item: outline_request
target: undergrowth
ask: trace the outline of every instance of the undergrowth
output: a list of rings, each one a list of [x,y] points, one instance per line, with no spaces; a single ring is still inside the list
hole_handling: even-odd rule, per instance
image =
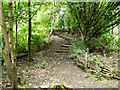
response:
[[[120,51],[120,46],[119,48],[120,44],[119,39],[118,37],[114,37],[111,35],[107,34],[103,34],[101,37],[97,38],[92,38],[89,42],[90,46],[88,47],[92,49],[92,50],[101,51],[113,51],[117,52]]]
[[[106,53],[104,52],[103,51],[104,55],[100,55],[99,52],[94,53],[90,53],[88,48],[87,47],[84,43],[83,41],[79,41],[81,42],[76,42],[72,43],[72,45],[70,49],[71,54],[72,52],[72,57],[76,57],[73,59],[76,61],[77,65],[78,65],[82,68],[84,68],[84,69],[87,73],[91,73],[94,74],[94,75],[97,81],[98,80],[102,80],[103,77],[106,77],[107,79],[114,78],[120,79],[120,77],[118,75],[120,72],[114,68],[117,68],[117,63],[118,59],[117,56],[119,54],[116,54],[116,56],[112,57],[114,56],[107,57]],[[116,62],[114,62],[115,60]]]
[[[31,44],[32,49],[36,50],[40,47],[41,49],[43,47],[47,40],[47,33],[48,29],[47,28],[41,29],[36,27],[39,27],[35,25],[36,26],[32,26],[35,28],[32,28]],[[17,47],[16,53],[17,52],[22,52],[25,51],[23,50],[28,51],[28,30],[27,32],[28,28],[28,25],[24,26],[19,30],[18,31]],[[13,35],[14,47],[16,50],[15,45],[15,40],[16,34],[14,33]],[[50,38],[50,43],[52,40],[52,38]]]

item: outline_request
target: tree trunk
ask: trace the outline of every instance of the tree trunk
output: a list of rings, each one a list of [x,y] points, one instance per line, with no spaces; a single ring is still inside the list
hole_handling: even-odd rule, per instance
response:
[[[12,5],[12,1],[10,1],[8,6],[9,10],[9,46],[10,50],[9,48],[10,51],[12,64],[11,62],[11,70],[12,82],[12,86],[13,88],[17,88],[17,76],[16,65],[15,60],[16,62],[16,56],[14,51],[13,38],[13,12]]]
[[[7,71],[9,77],[11,82],[12,82],[12,86],[13,88],[17,88],[17,74],[15,66],[16,66],[15,61],[16,57],[15,59],[15,55],[13,45],[13,19],[12,6],[12,2],[9,2],[9,6],[8,4],[9,10],[9,39],[8,36],[5,24],[4,12],[3,3],[4,2],[0,1],[0,6],[1,16],[1,20],[2,32],[4,37],[5,43],[5,48],[2,52],[2,53],[5,63]]]
[[[9,68],[11,63],[10,64],[9,50],[8,39],[7,32],[5,24],[4,12],[3,3],[4,2],[0,1],[0,13],[1,23],[1,27],[4,38],[5,42],[5,48],[6,49],[2,50],[2,54],[5,61],[7,72],[10,79],[11,79],[10,73],[11,69]]]
[[[17,88],[17,78],[15,64],[14,60],[16,59],[15,56],[13,45],[13,22],[12,7],[12,2],[9,2],[9,7],[8,5],[9,9],[9,39],[8,36],[5,24],[4,12],[3,3],[4,2],[0,1],[0,9],[1,13],[0,14],[1,18],[0,16],[1,20],[2,32],[4,37],[5,43],[5,48],[6,49],[2,50],[2,54],[5,62],[7,71],[9,78],[12,83],[12,87],[15,88]],[[10,57],[11,55],[11,59]]]
[[[16,39],[15,48],[17,54],[17,30],[18,26],[17,21],[17,17],[15,18],[16,28]],[[15,10],[16,12],[16,1],[14,2],[15,4]],[[15,14],[16,14],[17,13],[15,13]]]
[[[17,35],[18,25],[17,17],[18,17],[17,15],[15,19],[16,27],[16,41],[15,45],[16,53],[17,55],[17,41],[18,33]],[[19,8],[20,0],[19,0],[18,5],[18,10]],[[16,10],[16,0],[15,2],[15,12]],[[17,13],[16,12],[16,14],[17,14]]]
[[[50,33],[48,34],[48,38],[46,44],[49,44],[51,35],[52,35],[54,25],[55,17],[55,12],[56,4],[55,0],[54,1],[54,5],[53,16],[52,27]]]
[[[28,0],[28,5],[29,9],[28,13],[29,11],[29,20],[28,24],[29,24],[28,37],[28,61],[31,61],[32,60],[31,55],[31,15],[30,4],[31,0]]]

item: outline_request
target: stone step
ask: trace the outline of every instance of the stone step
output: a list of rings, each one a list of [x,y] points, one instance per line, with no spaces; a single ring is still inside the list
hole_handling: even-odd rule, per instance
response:
[[[60,46],[62,47],[70,47],[72,45],[65,45],[67,44]]]
[[[62,47],[58,50],[69,50],[69,48],[67,47]]]
[[[16,54],[17,59],[24,57],[28,55],[28,53],[18,53],[20,54]]]
[[[57,50],[56,53],[68,53],[70,51],[68,50]]]
[[[73,45],[69,42],[64,43],[67,45]]]
[[[57,33],[53,33],[53,34],[58,36],[64,39],[69,40],[75,40],[73,38],[65,36],[66,35],[61,35]]]

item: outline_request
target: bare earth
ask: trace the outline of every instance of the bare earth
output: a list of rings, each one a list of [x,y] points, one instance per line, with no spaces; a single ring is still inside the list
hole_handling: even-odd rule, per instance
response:
[[[28,62],[21,64],[23,65],[18,66],[19,68],[19,72],[29,72],[25,75],[27,76],[25,80],[26,80],[27,83],[29,83],[29,88],[38,88],[42,87],[43,88],[47,88],[53,86],[55,84],[63,84],[69,87],[74,88],[117,88],[118,84],[118,81],[116,80],[107,80],[105,79],[101,81],[95,81],[93,75],[89,75],[91,76],[88,78],[86,78],[86,74],[87,75],[80,67],[79,68],[71,58],[70,60],[70,54],[68,53],[56,53],[55,51],[60,49],[61,45],[65,43],[66,41],[63,39],[57,36],[51,36],[53,37],[53,41],[49,48],[46,49],[42,51],[35,53],[35,55],[33,57],[34,61],[29,63]],[[40,64],[42,61],[46,61],[48,63],[48,67],[44,69],[42,69],[36,65]]]

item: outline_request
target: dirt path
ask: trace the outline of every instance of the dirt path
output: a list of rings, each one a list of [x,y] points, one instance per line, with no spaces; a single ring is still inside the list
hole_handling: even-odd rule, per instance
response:
[[[60,49],[61,45],[63,45],[66,41],[63,39],[57,36],[51,36],[53,37],[53,41],[49,48],[43,51],[37,53],[36,56],[33,57],[34,61],[29,63],[24,63],[23,65],[19,66],[19,72],[29,72],[25,74],[27,75],[26,79],[25,79],[28,84],[29,82],[29,87],[33,88],[46,87],[50,87],[57,83],[65,84],[67,86],[74,88],[104,88],[117,87],[118,82],[115,80],[109,80],[97,81],[94,80],[92,75],[91,74],[89,78],[86,78],[86,73],[81,70],[81,69],[75,65],[73,60],[71,59],[70,58],[70,54],[68,53],[56,53],[55,51]],[[48,67],[44,69],[42,69],[38,66],[44,61],[46,61],[48,63]]]

